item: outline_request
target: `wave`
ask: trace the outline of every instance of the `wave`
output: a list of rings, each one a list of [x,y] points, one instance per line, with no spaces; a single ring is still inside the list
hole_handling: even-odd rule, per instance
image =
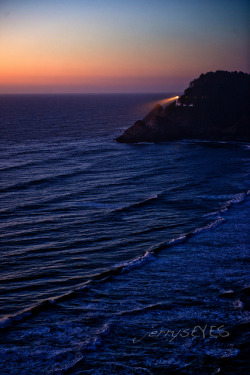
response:
[[[203,215],[205,217],[207,217],[222,214],[229,210],[231,207],[237,204],[244,202],[250,194],[250,190],[247,190],[247,191],[239,193],[233,196],[233,198],[225,202],[225,203],[222,207],[217,210],[208,213]]]
[[[0,190],[1,193],[12,192],[12,191],[21,190],[27,189],[27,188],[43,184],[57,181],[63,178],[65,178],[77,176],[83,172],[83,170],[81,169],[76,171],[72,172],[48,176],[35,179],[26,181],[27,182],[22,182],[12,185],[10,185],[6,187],[2,187]]]
[[[13,325],[14,323],[22,320],[41,311],[43,311],[49,308],[55,304],[63,301],[74,296],[78,292],[88,288],[91,281],[89,280],[81,286],[61,295],[53,297],[43,300],[38,303],[19,312],[15,314],[9,315],[0,319],[0,329],[4,329],[9,327]]]
[[[55,375],[69,374],[74,373],[74,369],[78,369],[80,364],[86,359],[86,354],[90,351],[96,351],[102,344],[102,338],[109,334],[111,328],[109,324],[106,323],[101,326],[94,332],[90,338],[84,341],[79,345],[77,353],[74,358],[70,357],[68,362],[65,364],[59,364],[55,370],[55,368],[48,372],[48,374]],[[109,364],[105,367],[106,373],[110,373],[114,374],[114,369],[118,371],[115,373],[120,374],[122,369],[122,374],[146,374],[151,374],[151,372],[145,368],[126,365],[124,365],[119,362],[109,362]],[[83,373],[89,374],[93,374],[94,369],[86,369]],[[99,371],[97,368],[96,373],[103,373],[103,368]]]
[[[130,204],[126,206],[119,207],[117,203],[109,203],[89,201],[83,202],[76,204],[76,208],[82,207],[85,208],[89,208],[109,210],[109,213],[115,213],[128,211],[134,208],[142,207],[159,198],[162,193],[150,197],[138,202]],[[73,198],[79,196],[77,195],[83,192],[75,191],[77,192],[60,195],[50,198],[45,199],[38,202],[29,202],[22,204],[17,205],[13,207],[6,209],[0,209],[0,214],[5,214],[5,215],[22,210],[41,209],[47,207],[48,204],[59,203],[63,202],[67,199]],[[36,182],[27,182],[27,187],[34,184],[44,183],[50,181],[50,178],[46,178],[40,180]],[[16,184],[9,188],[6,188],[6,191],[18,190],[21,185],[25,188],[26,184]],[[68,208],[66,207],[52,209],[54,211],[64,211]],[[52,177],[51,182],[54,178],[58,179],[61,175],[54,177]],[[71,205],[70,209],[72,210],[74,203],[71,202]],[[73,176],[71,175],[62,175],[65,176]],[[2,193],[4,189],[0,189]],[[87,190],[84,190],[85,193]]]
[[[108,211],[108,214],[114,214],[129,211],[135,208],[139,208],[147,205],[156,200],[161,198],[165,193],[172,192],[186,188],[194,185],[190,183],[185,184],[181,184],[175,187],[171,187],[165,191],[151,196],[138,202],[132,203],[125,206],[119,206],[119,203],[109,203],[89,201],[83,202],[76,204],[76,208],[82,207],[87,208],[102,209]],[[47,207],[47,205],[55,203],[61,203],[68,199],[71,199],[83,193],[86,193],[93,188],[89,189],[86,189],[79,191],[78,190],[72,193],[68,193],[41,200],[37,202],[28,201],[21,204],[16,205],[10,208],[6,208],[0,209],[0,214],[7,215],[17,212],[19,212],[19,216],[21,211],[26,210],[42,209]],[[67,177],[71,177],[78,174],[82,172],[80,171],[70,174],[66,174],[48,177],[37,180],[30,181],[23,183],[21,183],[4,188],[0,189],[0,192],[10,192],[15,191],[21,189],[25,189],[31,186],[35,186],[44,183],[55,181],[60,178]],[[62,212],[70,208],[63,207],[59,208],[54,208],[53,211],[56,212]],[[71,201],[71,211],[73,208],[73,204]],[[113,184],[116,185],[121,185],[119,184]]]
[[[219,216],[217,219],[210,223],[202,227],[198,228],[197,228],[192,232],[190,233],[193,235],[209,230],[210,230],[219,226],[225,222],[225,220],[224,218]]]
[[[176,307],[177,306],[170,302],[159,302],[157,303],[151,304],[141,307],[135,308],[130,310],[126,310],[116,313],[115,315],[123,316],[126,315],[137,315],[137,314],[146,312],[152,310],[168,310],[172,309]]]
[[[110,326],[108,324],[104,324],[103,326],[99,328],[93,337],[87,340],[83,343],[83,349],[82,347],[81,351],[89,350],[93,350],[97,349],[97,347],[101,345],[101,337],[104,336],[108,334],[110,330]]]
[[[28,167],[38,166],[42,165],[46,165],[51,164],[55,162],[62,162],[62,158],[64,157],[64,154],[59,154],[58,156],[54,157],[48,157],[47,159],[43,159],[42,161],[37,160],[30,162],[18,163],[7,166],[0,168],[1,173],[2,172],[6,172],[14,170],[26,169]],[[27,154],[26,151],[25,154]]]
[[[150,252],[147,252],[143,255],[137,257],[129,261],[125,262],[123,262],[120,266],[120,272],[122,273],[127,272],[135,268],[137,268],[155,259],[154,253],[149,251]]]
[[[130,210],[143,207],[148,205],[149,204],[157,201],[158,200],[167,193],[176,191],[177,190],[182,190],[189,186],[193,186],[193,184],[189,183],[185,183],[187,184],[180,184],[177,186],[171,187],[164,191],[159,192],[161,193],[155,194],[138,202],[133,203],[120,207],[116,208],[110,212],[112,214],[124,212],[130,211]],[[111,205],[110,203],[109,208],[112,208],[112,204]]]
[[[224,218],[220,217],[217,218],[217,219],[206,225],[202,227],[197,228],[194,230],[185,234],[166,242],[163,242],[157,245],[151,250],[154,255],[156,255],[163,250],[169,247],[171,247],[182,243],[187,241],[188,240],[193,236],[205,231],[210,230],[222,224],[225,220]]]
[[[196,228],[192,231],[170,240],[156,245],[157,246],[152,247],[142,255],[136,257],[128,261],[123,262],[106,271],[99,274],[93,275],[91,279],[67,293],[41,301],[41,302],[16,314],[10,315],[0,319],[0,329],[5,329],[11,326],[16,322],[24,319],[42,310],[46,309],[59,302],[72,298],[83,291],[89,290],[90,287],[96,283],[110,281],[113,277],[126,272],[129,272],[135,268],[141,267],[149,262],[156,260],[157,254],[166,248],[176,246],[189,240],[190,238],[203,232],[211,230],[221,225],[226,221],[222,216],[218,215],[223,213],[232,207],[233,205],[241,203],[245,201],[248,195],[250,195],[250,189],[248,191],[234,195],[234,198],[226,202],[221,209],[217,211],[218,217],[213,221],[202,227]],[[152,197],[144,201],[138,203],[143,204],[146,202],[157,198]]]
[[[14,213],[21,210],[33,210],[46,208],[49,204],[63,203],[68,200],[76,198],[84,192],[85,193],[89,190],[85,189],[87,190],[76,191],[72,193],[67,193],[55,196],[42,200],[33,203],[28,201],[29,202],[17,205],[10,208],[4,209],[0,209],[0,214],[5,214],[5,215],[9,214]],[[75,204],[76,208],[82,207],[93,208],[107,208],[105,209],[116,207],[116,204],[101,203],[95,202],[83,202],[79,204]],[[71,211],[74,207],[74,202],[73,204],[71,200],[71,204],[70,208],[66,207],[54,208],[53,211],[63,211],[71,209]]]
[[[248,191],[236,194],[233,199],[227,201],[224,205],[218,212],[218,213],[222,213],[226,211],[232,206],[236,204],[241,203],[245,201],[248,195],[250,195],[250,190],[248,190]]]
[[[135,208],[143,207],[152,202],[160,198],[160,194],[158,195],[154,195],[151,197],[145,199],[141,201],[127,205],[127,206],[120,207],[112,211],[112,213],[117,212],[125,212]]]

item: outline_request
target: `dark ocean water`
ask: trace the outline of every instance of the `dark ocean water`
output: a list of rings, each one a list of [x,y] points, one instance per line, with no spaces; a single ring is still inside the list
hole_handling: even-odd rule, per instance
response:
[[[145,116],[155,103],[169,95],[98,95],[0,96],[0,143],[1,147],[0,184],[0,329],[0,374],[7,374],[224,374],[247,373],[245,362],[245,328],[249,319],[247,296],[249,248],[250,167],[249,162],[250,145],[241,143],[185,141],[157,144],[118,144],[112,140],[136,120]]]

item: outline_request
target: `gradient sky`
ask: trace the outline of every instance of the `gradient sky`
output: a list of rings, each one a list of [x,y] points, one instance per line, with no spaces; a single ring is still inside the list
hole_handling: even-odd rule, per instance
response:
[[[208,71],[223,70],[250,72],[250,56],[249,52],[250,32],[249,28],[250,8],[250,0],[115,0],[0,0],[0,93],[113,92],[182,92],[191,80]]]

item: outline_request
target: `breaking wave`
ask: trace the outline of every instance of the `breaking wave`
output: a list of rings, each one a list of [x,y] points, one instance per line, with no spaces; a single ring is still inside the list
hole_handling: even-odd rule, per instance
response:
[[[220,215],[230,209],[233,205],[241,203],[245,201],[248,195],[250,195],[250,190],[235,195],[234,198],[226,202],[217,212],[217,218],[203,227],[199,227],[190,232],[181,235],[168,241],[158,244],[151,248],[143,254],[132,259],[116,265],[111,269],[95,275],[88,281],[65,294],[54,297],[44,300],[37,304],[31,307],[21,311],[16,314],[10,315],[5,317],[0,320],[0,329],[5,329],[20,321],[45,309],[51,308],[54,304],[72,298],[80,293],[89,289],[94,283],[105,282],[120,274],[128,272],[145,264],[155,260],[158,253],[167,248],[178,245],[187,241],[192,237],[206,231],[216,228],[224,223],[225,219]],[[158,196],[154,196],[152,197],[128,207],[137,207],[146,204],[151,201],[158,198]]]

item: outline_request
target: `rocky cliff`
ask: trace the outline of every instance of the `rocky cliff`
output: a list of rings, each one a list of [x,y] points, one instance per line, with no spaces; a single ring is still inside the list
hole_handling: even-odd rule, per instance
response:
[[[221,140],[246,141],[250,141],[250,74],[239,72],[232,72],[219,71],[203,74],[197,79],[191,82],[188,88],[184,91],[184,95],[179,98],[178,103],[176,101],[164,108],[158,103],[143,120],[136,121],[135,124],[125,131],[116,141],[125,143],[148,142],[157,142],[184,139]]]

